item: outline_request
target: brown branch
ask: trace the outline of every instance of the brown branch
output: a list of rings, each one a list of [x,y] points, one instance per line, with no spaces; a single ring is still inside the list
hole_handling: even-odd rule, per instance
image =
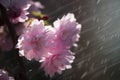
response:
[[[17,49],[15,49],[16,43],[17,45],[17,40],[18,38],[14,27],[10,21],[7,15],[7,12],[5,8],[3,8],[5,7],[0,4],[0,11],[2,19],[7,26],[10,34],[11,35],[14,46],[13,49],[14,50],[16,55],[15,55],[20,67],[19,79],[20,77],[21,79],[22,80],[28,80],[28,76],[27,78],[25,67],[23,61],[21,57],[20,58],[18,52],[20,51]]]

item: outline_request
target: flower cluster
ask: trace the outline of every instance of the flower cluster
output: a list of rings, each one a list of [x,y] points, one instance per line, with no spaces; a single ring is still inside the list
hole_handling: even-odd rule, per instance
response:
[[[41,68],[43,68],[46,73],[47,76],[48,74],[51,78],[56,72],[60,74],[61,74],[63,70],[72,68],[71,63],[72,65],[74,58],[75,60],[74,53],[70,50],[73,45],[75,45],[77,46],[76,42],[79,40],[80,36],[81,24],[77,23],[74,14],[70,13],[67,13],[69,14],[63,16],[62,18],[57,20],[53,22],[53,26],[51,25],[46,25],[44,21],[48,19],[48,16],[46,16],[42,15],[40,9],[44,8],[45,7],[38,2],[35,2],[31,0],[0,0],[0,4],[2,4],[7,10],[7,15],[10,21],[14,26],[15,24],[15,29],[19,38],[18,37],[18,42],[15,47],[19,49],[19,55],[24,57],[29,60],[33,60],[33,59],[40,62],[41,63]],[[0,27],[0,34],[5,34],[1,36],[0,37],[0,48],[5,51],[9,51],[12,47],[13,49],[13,45],[11,37],[7,37],[9,36],[9,30],[4,26],[8,26],[4,24],[3,25],[1,25],[5,27]]]
[[[18,48],[21,50],[19,51],[21,56],[25,56],[28,60],[34,59],[38,61],[42,62],[41,68],[42,67],[45,71],[47,75],[48,73],[51,77],[53,76],[55,72],[61,73],[62,71],[63,70],[71,68],[71,63],[73,62],[74,58],[74,53],[71,52],[70,49],[75,42],[78,41],[80,31],[81,27],[81,25],[76,22],[76,19],[75,19],[73,14],[70,13],[65,16],[62,17],[62,19],[59,19],[54,22],[54,27],[50,26],[45,26],[43,20],[38,21],[36,19],[32,21],[32,22],[22,35],[19,37],[17,47]]]

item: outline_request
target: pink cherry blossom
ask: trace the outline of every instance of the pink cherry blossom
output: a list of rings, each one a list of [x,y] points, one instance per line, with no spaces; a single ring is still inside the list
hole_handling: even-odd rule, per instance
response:
[[[48,74],[51,78],[56,72],[60,74],[61,74],[63,70],[72,68],[71,67],[71,64],[73,61],[75,57],[74,58],[74,53],[71,52],[70,49],[75,42],[78,41],[79,37],[80,37],[79,35],[81,27],[81,25],[77,23],[75,18],[73,14],[70,13],[65,16],[64,16],[60,19],[59,19],[54,22],[54,27],[49,26],[45,26],[43,20],[38,21],[38,20],[35,19],[29,26],[21,36],[19,37],[18,42],[16,47],[19,48],[19,52],[21,56],[25,56],[28,60],[34,59],[40,62],[42,62],[41,69],[42,67],[45,71],[47,76]]]
[[[62,51],[58,51],[57,53],[57,51],[54,53],[49,53],[49,56],[44,59],[42,63],[41,67],[44,68],[44,69],[46,73],[47,76],[48,74],[51,78],[56,72],[60,74],[61,74],[63,70],[68,69],[72,68],[71,67],[71,63],[73,62],[74,58],[73,53],[71,51],[63,50]]]
[[[47,56],[48,51],[48,47],[49,47],[51,40],[50,42],[51,35],[49,34],[52,34],[52,30],[48,29],[51,27],[49,26],[44,26],[44,22],[41,20],[42,21],[34,20],[26,31],[19,37],[17,47],[18,48],[20,49],[20,54],[21,56],[25,56],[26,58],[30,60],[33,59],[40,60],[42,57]]]
[[[5,6],[8,11],[8,17],[10,18],[11,22],[16,23],[20,22],[24,22],[28,19],[27,15],[30,13],[26,10],[28,10],[30,6],[30,0],[0,0],[0,3],[4,6]]]
[[[81,29],[81,25],[77,23],[75,18],[74,15],[75,14],[70,13],[68,14],[67,15],[62,17],[62,18],[57,20],[54,22],[54,26],[56,30],[56,41],[55,39],[56,43],[56,47],[58,48],[59,46],[59,49],[67,48],[71,48],[72,45],[75,44],[76,40],[77,42],[80,36],[79,35]]]

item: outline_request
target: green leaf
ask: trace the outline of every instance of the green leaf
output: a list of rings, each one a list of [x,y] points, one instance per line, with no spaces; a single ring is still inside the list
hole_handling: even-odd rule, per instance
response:
[[[43,14],[39,12],[33,11],[32,13],[33,15],[38,17],[43,18],[44,15]]]

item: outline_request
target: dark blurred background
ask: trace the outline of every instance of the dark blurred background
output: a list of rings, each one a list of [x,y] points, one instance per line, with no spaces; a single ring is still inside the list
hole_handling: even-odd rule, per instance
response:
[[[68,70],[62,71],[64,72],[60,75],[57,74],[51,79],[50,78],[45,76],[43,70],[38,70],[38,69],[40,65],[39,63],[34,61],[30,62],[25,59],[25,61],[26,69],[29,71],[28,74],[31,80],[120,80],[120,0],[39,0],[45,7],[46,8],[42,10],[43,13],[49,15],[50,17],[50,23],[51,23],[57,19],[58,17],[60,18],[64,15],[68,13],[74,13],[76,18],[77,18],[77,21],[82,24],[82,28],[80,41],[78,43],[79,46],[76,48],[72,48],[72,51],[75,52],[76,59],[75,60],[73,64],[72,63],[73,68]],[[15,66],[18,64],[12,65],[14,64],[9,64],[11,60],[14,63],[16,63],[14,59],[12,57],[10,60],[6,61],[3,59],[10,57],[10,55],[4,57],[5,54],[0,54],[1,57],[0,62],[3,64],[0,66],[4,66],[4,65],[8,66],[8,63],[11,68],[13,67],[16,69],[13,69],[14,74],[18,72],[15,71],[19,71],[19,67]]]

